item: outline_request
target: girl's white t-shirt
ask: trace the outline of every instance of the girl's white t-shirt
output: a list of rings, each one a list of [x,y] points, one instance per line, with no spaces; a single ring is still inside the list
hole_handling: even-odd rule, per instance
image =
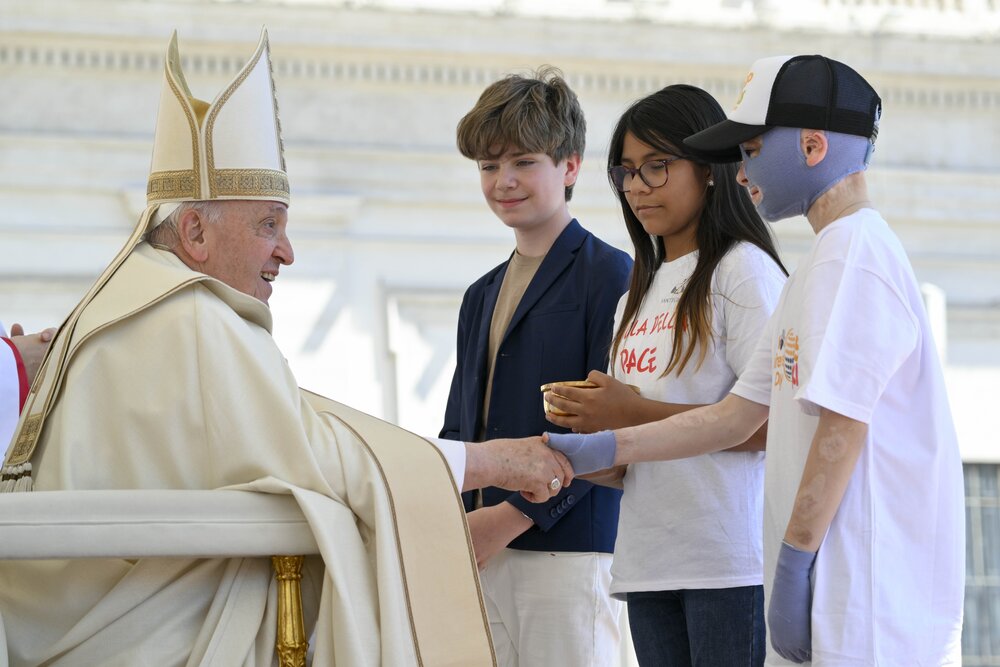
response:
[[[626,592],[735,587],[762,584],[761,522],[764,457],[763,452],[722,452],[676,461],[631,464],[625,476],[619,527],[612,568],[612,594],[622,600]],[[718,263],[712,281],[712,326],[715,337],[699,369],[697,349],[681,374],[661,375],[669,360],[677,324],[674,309],[697,263],[697,251],[661,265],[633,323],[610,360],[610,374],[620,381],[638,386],[643,397],[670,403],[711,404],[725,397],[749,360],[779,296],[785,277],[775,262],[757,246],[740,242]],[[627,295],[620,300],[615,320],[615,332],[621,320]]]
[[[747,372],[742,374],[732,393],[770,407],[768,431],[764,519],[765,599],[769,598],[776,562],[822,407],[869,425],[868,435],[846,492],[815,560],[811,622],[813,665],[959,665],[963,602],[965,553],[964,489],[960,456],[941,370],[918,285],[901,244],[876,210],[864,209],[824,228],[789,280]],[[769,650],[766,664],[791,665]]]

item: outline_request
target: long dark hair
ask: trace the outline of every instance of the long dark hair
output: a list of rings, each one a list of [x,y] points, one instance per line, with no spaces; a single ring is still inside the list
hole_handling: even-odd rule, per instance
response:
[[[703,207],[696,232],[696,240],[699,252],[696,266],[678,302],[675,320],[677,324],[670,359],[662,375],[675,370],[680,374],[696,350],[700,348],[698,366],[703,362],[712,339],[711,281],[714,271],[725,254],[738,242],[747,241],[757,246],[769,255],[786,274],[770,230],[758,214],[745,188],[736,182],[737,165],[732,163],[711,164],[684,147],[683,139],[727,118],[715,99],[702,89],[689,85],[679,84],[666,87],[632,104],[619,119],[612,136],[608,156],[608,168],[620,164],[626,134],[630,133],[641,142],[668,153],[688,158],[697,164],[709,167],[714,186],[707,188]],[[630,328],[666,254],[663,237],[649,235],[631,209],[625,194],[612,187],[620,201],[626,226],[634,246],[634,261],[625,308],[611,347],[613,373],[615,368],[614,359],[625,334]]]

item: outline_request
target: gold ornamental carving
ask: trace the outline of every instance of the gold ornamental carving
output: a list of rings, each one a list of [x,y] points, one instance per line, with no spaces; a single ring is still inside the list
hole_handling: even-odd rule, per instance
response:
[[[272,556],[272,564],[277,582],[278,610],[276,648],[279,660],[279,667],[305,667],[308,644],[305,635],[301,591],[301,572],[304,556]]]

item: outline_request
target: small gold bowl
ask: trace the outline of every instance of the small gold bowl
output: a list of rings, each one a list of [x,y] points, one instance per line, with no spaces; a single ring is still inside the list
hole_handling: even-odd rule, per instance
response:
[[[577,381],[565,381],[553,382],[542,385],[540,389],[543,394],[548,391],[560,386],[576,387],[581,388],[594,388],[598,386],[594,383],[586,380],[581,380]],[[545,413],[560,416],[574,416],[573,413],[569,413],[559,409],[551,405],[543,399],[543,405]]]
[[[562,386],[582,388],[589,389],[598,387],[598,385],[587,380],[581,380],[577,381],[565,381],[553,382],[542,385],[540,389],[543,394],[548,391],[553,391],[558,394],[555,388]],[[546,414],[552,414],[558,416],[576,416],[572,413],[568,413],[551,405],[543,399],[543,407]],[[637,394],[640,394],[640,389],[637,385],[628,384],[627,386]]]

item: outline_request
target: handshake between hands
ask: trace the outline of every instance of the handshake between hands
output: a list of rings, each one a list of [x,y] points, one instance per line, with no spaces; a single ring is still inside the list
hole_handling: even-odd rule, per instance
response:
[[[613,465],[616,446],[615,436],[611,430],[592,434],[547,434],[529,438],[492,440],[470,447],[468,451],[465,489],[495,486],[521,492],[529,502],[544,502],[558,493],[573,480],[574,476],[605,469]]]

